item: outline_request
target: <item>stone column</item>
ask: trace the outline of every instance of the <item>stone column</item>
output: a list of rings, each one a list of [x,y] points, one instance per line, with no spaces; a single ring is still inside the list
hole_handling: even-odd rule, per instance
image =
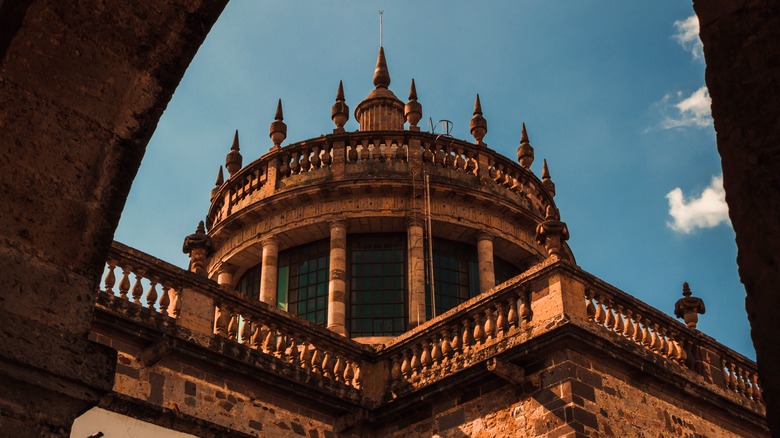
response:
[[[424,249],[423,222],[422,218],[410,219],[407,222],[408,250],[408,322],[408,329],[412,329],[426,321],[425,283],[425,266]]]
[[[487,291],[495,286],[495,276],[493,256],[493,236],[486,233],[480,233],[477,238],[478,265],[479,277],[480,293]]]
[[[262,239],[262,262],[260,284],[260,301],[276,307],[277,295],[278,263],[278,242],[275,237],[271,236]]]
[[[346,276],[346,236],[347,230],[345,221],[335,221],[330,224],[331,237],[330,235],[330,259],[329,257],[330,271],[327,328],[339,334],[346,336],[345,312]]]
[[[217,276],[217,282],[222,289],[226,291],[232,291],[234,287],[233,283],[234,275],[237,269],[237,267],[228,263],[222,263],[218,269]]]

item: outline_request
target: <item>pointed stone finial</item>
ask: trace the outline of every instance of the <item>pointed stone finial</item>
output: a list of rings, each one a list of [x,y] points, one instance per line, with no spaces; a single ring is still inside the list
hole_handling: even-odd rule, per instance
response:
[[[479,94],[477,94],[475,102],[473,116],[470,121],[470,131],[472,135],[475,139],[477,144],[483,144],[482,140],[487,132],[487,121],[483,116]]]
[[[226,158],[225,166],[231,176],[233,174],[242,168],[242,157],[240,153],[238,130],[236,130],[234,136],[230,151],[227,155]]]
[[[536,240],[540,245],[544,245],[548,253],[548,257],[560,258],[560,254],[563,247],[563,243],[570,238],[569,233],[566,223],[560,221],[559,211],[552,205],[548,205],[546,209],[545,220],[538,225],[536,229]]]
[[[405,111],[404,115],[409,125],[409,130],[414,131],[419,131],[420,129],[417,125],[422,116],[422,106],[417,100],[417,95],[415,81],[412,79],[410,88],[409,99],[405,106]]]
[[[219,189],[223,184],[224,183],[223,168],[224,167],[220,166],[219,169],[216,181],[215,182],[215,187],[211,190],[210,199],[212,202]]]
[[[206,264],[207,258],[214,252],[214,245],[212,239],[206,234],[205,229],[204,222],[200,221],[194,234],[189,235],[184,239],[183,248],[183,252],[190,255],[190,260],[189,271],[206,275]]]
[[[335,103],[332,107],[331,117],[336,126],[333,132],[336,133],[341,133],[345,132],[343,126],[349,119],[349,108],[345,102],[345,99],[342,81],[340,80]]]
[[[287,126],[283,121],[283,117],[282,102],[279,98],[276,110],[275,119],[270,125],[269,131],[270,131],[269,135],[274,145],[271,150],[279,149],[281,143],[286,139],[287,133]]]
[[[373,83],[376,88],[388,88],[391,82],[391,81],[383,47],[380,47],[373,79]]]
[[[549,171],[546,159],[543,160],[542,179],[542,186],[549,192],[552,197],[554,197],[556,192],[555,189],[555,183],[551,180]]]
[[[684,320],[687,326],[692,329],[696,329],[698,321],[698,314],[704,314],[706,309],[705,308],[704,302],[701,298],[693,297],[689,286],[687,282],[684,282],[682,294],[684,296],[676,302],[674,312],[675,316]]]
[[[224,182],[223,167],[221,166],[220,165],[217,178],[215,182],[215,186],[217,187],[221,186]]]
[[[529,169],[532,164],[534,160],[534,150],[530,143],[524,122],[522,124],[521,141],[517,151],[517,155],[518,161],[522,167]]]

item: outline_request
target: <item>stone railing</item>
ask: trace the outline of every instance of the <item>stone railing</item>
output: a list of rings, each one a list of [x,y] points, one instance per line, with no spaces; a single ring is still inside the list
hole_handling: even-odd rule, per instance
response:
[[[400,336],[380,352],[380,357],[387,362],[389,371],[389,388],[384,397],[391,399],[427,386],[503,352],[529,339],[532,335],[532,292],[529,284],[536,280],[536,270],[532,270],[510,281],[511,285],[498,287],[478,296]]]
[[[318,175],[331,181],[354,178],[351,165],[363,163],[385,163],[389,172],[411,174],[425,166],[433,166],[428,172],[435,173],[435,168],[447,169],[487,181],[493,181],[496,188],[503,188],[516,195],[515,200],[542,220],[547,206],[553,203],[553,199],[542,186],[540,180],[528,169],[486,147],[445,136],[413,131],[374,131],[334,134],[292,144],[266,154],[238,171],[213,192],[212,202],[205,225],[210,229],[232,214],[247,205],[271,196],[279,192],[296,186],[305,179],[309,182]],[[373,178],[380,168],[372,167],[370,172]]]
[[[104,273],[102,289],[103,291],[146,308],[153,312],[176,318],[179,313],[181,303],[179,293],[182,284],[169,274],[171,270],[180,269],[163,261],[127,247],[115,241],[110,250]],[[117,284],[117,273],[120,279]]]
[[[483,366],[490,360],[546,333],[565,326],[578,327],[621,348],[628,348],[672,373],[717,393],[759,413],[764,411],[764,401],[755,363],[703,334],[570,264],[551,258],[520,275],[401,335],[377,351],[262,302],[243,298],[202,277],[115,242],[109,253],[100,304],[110,303],[107,310],[126,314],[141,323],[146,321],[161,330],[170,330],[169,336],[184,336],[188,342],[194,342],[272,373],[367,407],[423,389],[465,370]],[[163,319],[148,320],[147,313],[159,314]]]
[[[112,303],[111,309],[133,316],[138,314],[134,307],[151,312],[170,316],[175,325],[189,333],[186,338],[242,359],[247,359],[248,353],[264,356],[264,363],[276,363],[270,371],[279,373],[291,379],[328,389],[329,392],[357,403],[361,402],[364,367],[371,361],[373,350],[276,308],[255,300],[249,300],[222,289],[215,283],[196,274],[186,271],[115,241],[111,248],[105,270],[103,292],[114,296],[101,302]],[[117,285],[117,267],[122,271]]]
[[[741,398],[745,401],[764,407],[764,403],[756,365],[750,360],[694,329],[690,329],[683,323],[615,288],[599,281],[593,283],[585,289],[585,308],[588,320],[602,328],[623,338],[666,360],[693,371],[701,376],[705,382],[716,385],[724,390]]]

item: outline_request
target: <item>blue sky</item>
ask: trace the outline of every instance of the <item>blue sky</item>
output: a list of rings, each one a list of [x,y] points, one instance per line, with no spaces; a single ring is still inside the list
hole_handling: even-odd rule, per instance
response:
[[[700,330],[753,359],[754,355],[744,305],[744,291],[737,274],[734,233],[726,218],[719,179],[721,171],[704,83],[704,64],[697,49],[696,23],[690,3],[675,1],[638,2],[560,1],[429,2],[317,1],[275,2],[232,0],[200,49],[160,121],[135,182],[115,236],[117,240],[186,268],[187,256],[181,253],[181,242],[205,215],[219,165],[224,163],[234,132],[238,128],[245,165],[269,150],[268,130],[278,97],[283,100],[288,144],[333,131],[329,110],[341,79],[351,111],[374,88],[371,81],[379,43],[377,10],[384,9],[384,43],[392,82],[390,88],[404,101],[414,77],[425,120],[453,120],[455,137],[472,140],[468,130],[475,94],[479,93],[489,130],[484,142],[504,155],[514,158],[519,141],[521,122],[525,122],[537,157],[532,169],[539,175],[545,157],[557,187],[556,201],[571,232],[570,244],[580,267],[671,315],[684,280],[707,304],[707,313],[700,318]],[[357,130],[353,114],[346,129]]]

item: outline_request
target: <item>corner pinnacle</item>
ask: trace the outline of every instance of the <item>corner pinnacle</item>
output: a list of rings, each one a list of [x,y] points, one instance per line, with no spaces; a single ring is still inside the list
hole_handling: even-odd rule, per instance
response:
[[[529,140],[528,135],[526,129],[525,123],[523,121],[522,126],[521,139],[521,143],[529,143]]]
[[[542,175],[542,179],[550,179],[550,175],[546,159],[544,159],[543,162]]]
[[[373,79],[373,83],[376,88],[388,88],[391,82],[383,47],[380,47]]]
[[[275,115],[275,120],[280,121],[284,120],[283,119],[282,101],[279,98],[278,102]]]
[[[341,101],[341,102],[345,101],[345,97],[343,88],[343,84],[341,80],[340,80],[337,93],[336,100],[337,102]]]
[[[416,87],[414,79],[412,79],[410,89],[409,98],[407,99],[412,100],[417,100],[418,98],[416,90]]]
[[[483,114],[482,110],[481,105],[479,94],[477,94],[476,97],[474,108],[473,115],[481,115]]]
[[[220,165],[217,177],[215,184],[217,187],[221,186],[224,182],[223,167]]]
[[[235,131],[235,132],[233,141],[231,147],[231,151],[236,151],[240,150],[239,141],[238,130]]]

